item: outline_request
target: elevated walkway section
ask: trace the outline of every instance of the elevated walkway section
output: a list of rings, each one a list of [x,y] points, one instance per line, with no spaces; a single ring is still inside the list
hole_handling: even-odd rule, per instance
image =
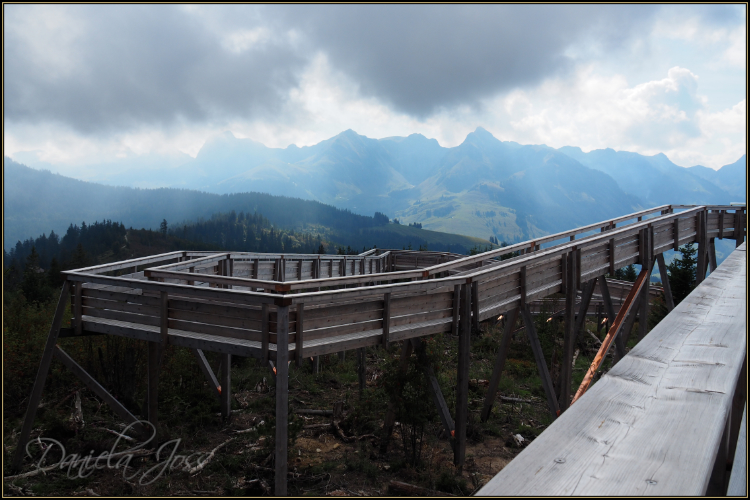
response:
[[[555,495],[600,496],[668,495],[672,496],[723,495],[727,492],[728,473],[735,453],[746,396],[747,308],[746,243],[743,243],[625,357],[520,454],[477,493],[484,496],[546,496]]]

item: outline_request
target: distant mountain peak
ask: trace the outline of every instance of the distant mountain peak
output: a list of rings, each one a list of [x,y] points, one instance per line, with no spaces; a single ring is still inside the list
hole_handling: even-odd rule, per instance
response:
[[[486,144],[497,143],[501,142],[496,138],[488,131],[479,125],[474,131],[468,134],[464,142],[465,143]]]

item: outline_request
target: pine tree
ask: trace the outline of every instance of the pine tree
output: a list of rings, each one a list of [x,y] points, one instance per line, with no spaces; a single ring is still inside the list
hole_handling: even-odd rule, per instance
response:
[[[679,248],[681,258],[675,258],[667,267],[668,277],[670,286],[675,304],[679,304],[696,286],[696,281],[697,261],[696,256],[697,250],[692,243]]]
[[[39,267],[39,256],[36,251],[35,247],[32,247],[31,253],[27,258],[26,265],[24,270],[23,281],[21,285],[21,289],[24,296],[28,302],[35,302],[39,303],[44,302],[50,298],[51,294],[51,290],[47,283],[46,273]]]

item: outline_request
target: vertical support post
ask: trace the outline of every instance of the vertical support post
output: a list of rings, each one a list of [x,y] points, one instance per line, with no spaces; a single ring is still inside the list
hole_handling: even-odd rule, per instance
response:
[[[479,331],[479,298],[478,281],[474,281],[471,283],[472,293],[472,329],[477,332]]]
[[[382,328],[383,334],[383,347],[387,350],[389,346],[390,338],[390,303],[391,293],[389,292],[384,294],[383,313],[383,324]]]
[[[724,210],[720,210],[719,213],[719,228],[718,237],[719,239],[723,239],[724,235],[724,216],[726,211]]]
[[[702,282],[705,278],[706,262],[707,249],[706,246],[706,223],[705,210],[701,210],[697,215],[696,229],[697,231],[698,248],[696,278],[696,286]]]
[[[606,279],[603,275],[599,281],[599,284],[607,316],[608,332],[615,320],[616,315]],[[626,354],[624,337],[622,334],[616,336],[614,341],[617,358],[620,359]]]
[[[265,303],[261,305],[261,330],[262,362],[262,366],[267,366],[269,359],[269,308],[268,304]]]
[[[513,329],[519,314],[519,308],[514,308],[507,315],[502,341],[497,353],[483,408],[481,415],[481,421],[484,422],[489,418],[495,398],[500,379],[505,365],[512,335]]]
[[[222,354],[221,379],[221,383],[220,387],[221,391],[220,396],[220,400],[222,417],[226,419],[230,417],[231,413],[231,354]]]
[[[615,277],[616,267],[615,242],[614,237],[609,240],[608,251],[609,249],[609,274],[611,277]]]
[[[188,270],[190,274],[193,274],[195,272],[195,268],[194,266],[190,266]],[[191,286],[193,286],[195,282],[193,281],[195,280],[187,280],[187,284]]]
[[[345,355],[346,351],[339,351],[338,354],[338,358],[340,362],[344,362],[345,360]]]
[[[639,341],[644,338],[647,333],[648,327],[649,299],[649,292],[652,261],[652,234],[653,228],[649,227],[641,230],[642,239],[641,248],[643,252],[640,257],[642,268],[646,270],[647,272],[641,293],[641,299],[639,305]],[[706,227],[704,222],[703,227]]]
[[[714,272],[717,268],[717,264],[715,244],[715,238],[710,238],[708,245],[708,260],[709,268],[710,272]]]
[[[82,294],[83,282],[77,282],[74,286],[74,321],[75,335],[79,337],[82,333]]]
[[[312,362],[312,373],[315,374],[319,374],[320,372],[320,356],[318,355],[319,356],[314,356]]]
[[[468,380],[471,324],[471,304],[472,286],[468,283],[462,286],[461,314],[461,325],[458,344],[457,391],[456,404],[456,445],[454,453],[454,464],[460,468],[463,467],[465,459],[466,431],[468,412]]]
[[[19,437],[17,446],[14,453],[12,467],[14,471],[19,470],[41,398],[44,385],[53,357],[59,333],[66,307],[70,294],[70,282],[66,280],[62,287],[58,303],[42,356],[40,364],[30,397],[22,428]]]
[[[662,284],[664,291],[665,300],[667,309],[671,312],[674,308],[674,302],[668,275],[668,272],[663,255],[664,254],[658,254],[656,257],[660,275],[662,279]]]
[[[680,237],[679,232],[680,231],[679,226],[679,217],[676,217],[673,222],[674,244],[674,248],[673,246],[674,251],[678,251],[679,249],[679,241]]]
[[[258,280],[259,274],[259,268],[260,260],[259,258],[255,258],[254,260],[253,258],[253,270],[252,279],[257,280]]]
[[[744,242],[745,224],[744,209],[741,208],[735,211],[735,227],[734,232],[736,243],[736,247],[738,247]]]
[[[296,314],[296,327],[295,350],[295,360],[297,367],[301,367],[302,362],[303,358],[303,328],[304,304],[298,304]]]
[[[569,286],[566,290],[564,319],[565,329],[563,348],[563,352],[560,370],[559,398],[558,403],[562,412],[568,408],[570,400],[570,388],[572,373],[572,361],[577,331],[575,318],[576,290],[574,286]],[[578,272],[576,255],[577,251],[575,248],[566,255],[567,265],[567,282],[571,283],[575,283]]]
[[[275,496],[287,496],[288,420],[288,353],[289,319],[289,306],[277,306],[277,336],[276,411],[275,462]]]
[[[451,330],[452,335],[457,336],[459,333],[460,302],[461,298],[461,285],[454,285],[453,300],[452,332]]]

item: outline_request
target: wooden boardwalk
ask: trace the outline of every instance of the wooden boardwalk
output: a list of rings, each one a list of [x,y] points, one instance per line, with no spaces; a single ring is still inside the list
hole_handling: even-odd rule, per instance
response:
[[[648,277],[657,264],[665,277],[663,252],[691,242],[698,243],[698,282],[716,268],[714,238],[732,238],[740,245],[746,236],[745,207],[666,205],[468,257],[449,253],[375,249],[356,256],[269,254],[234,252],[176,252],[65,272],[66,279],[35,382],[19,443],[28,440],[51,361],[55,356],[78,375],[127,422],[136,419],[56,345],[59,337],[108,334],[148,341],[148,420],[158,427],[158,380],[162,352],[167,343],[192,348],[197,362],[222,403],[222,414],[229,416],[231,403],[231,355],[247,356],[275,366],[277,407],[276,494],[286,495],[287,462],[288,362],[328,354],[403,341],[404,360],[418,346],[420,337],[446,332],[460,338],[456,410],[448,409],[436,383],[429,385],[442,422],[454,439],[455,464],[464,464],[468,394],[468,371],[471,334],[481,322],[507,313],[513,319],[522,316],[553,419],[570,406],[571,359],[592,300],[598,300],[613,324],[609,331],[620,359],[625,355],[625,342],[637,316],[647,318],[651,292]],[[559,293],[565,294],[563,313],[565,326],[560,394],[556,394],[535,332],[529,303]],[[641,276],[616,310],[617,300],[603,276],[632,263],[642,265]],[[492,408],[512,331],[506,329],[487,394],[481,418],[486,419]],[[217,379],[206,362],[204,350],[223,354],[223,371]],[[393,423],[391,413],[386,414],[381,447],[386,447]],[[70,301],[74,317],[70,327],[62,326],[62,316]],[[23,455],[21,446],[15,451],[13,466],[19,468]],[[669,310],[674,306],[667,282],[663,290]],[[640,321],[639,339],[646,334],[646,321]]]
[[[739,380],[746,362],[747,330],[746,320],[747,288],[745,244],[731,255],[590,390],[479,491],[478,495],[529,496],[567,495],[584,496],[648,496],[655,495],[688,496],[726,493],[725,475],[727,459],[735,454],[729,450],[732,423],[737,421],[745,401],[745,380]]]

